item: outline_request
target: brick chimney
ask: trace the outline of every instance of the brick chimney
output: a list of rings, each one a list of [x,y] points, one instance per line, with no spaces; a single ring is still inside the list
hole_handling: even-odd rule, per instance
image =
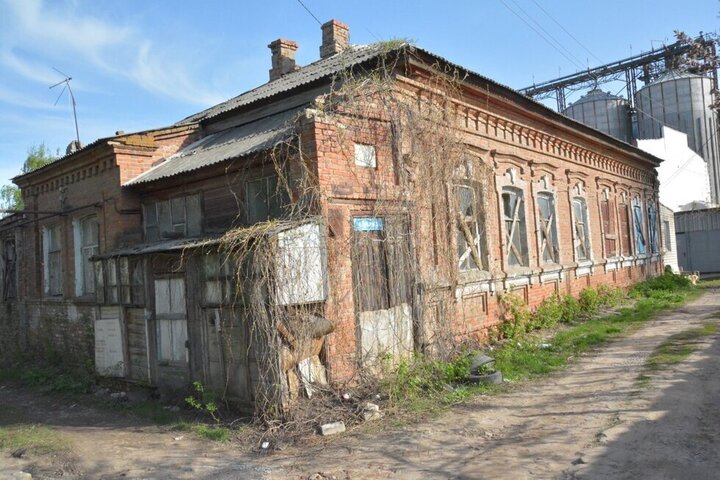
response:
[[[322,44],[320,48],[320,58],[326,58],[341,52],[349,46],[349,27],[345,24],[339,21],[333,19],[325,23],[321,26],[322,32]]]
[[[297,43],[291,40],[281,39],[277,39],[268,45],[272,53],[272,67],[269,71],[270,82],[280,78],[284,75],[298,69],[295,62],[295,57],[298,47]]]

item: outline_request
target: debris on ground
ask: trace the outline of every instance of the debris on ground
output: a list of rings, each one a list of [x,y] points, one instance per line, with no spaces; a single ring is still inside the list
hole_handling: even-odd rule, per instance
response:
[[[334,422],[326,424],[320,426],[320,431],[321,435],[326,436],[342,433],[346,431],[345,422]]]

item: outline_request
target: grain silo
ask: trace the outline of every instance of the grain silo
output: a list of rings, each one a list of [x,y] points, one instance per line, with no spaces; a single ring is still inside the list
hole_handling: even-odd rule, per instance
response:
[[[571,118],[621,140],[630,143],[632,136],[632,126],[628,103],[625,99],[600,90],[596,87],[565,109],[562,113]]]
[[[713,82],[711,78],[685,72],[670,70],[662,74],[655,80],[637,91],[636,100],[638,131],[638,138],[643,139],[660,138],[662,134],[662,126],[666,125],[674,129],[687,134],[689,147],[702,157],[707,162],[710,181],[711,198],[714,203],[720,202],[720,154],[718,138],[716,113],[711,109]]]

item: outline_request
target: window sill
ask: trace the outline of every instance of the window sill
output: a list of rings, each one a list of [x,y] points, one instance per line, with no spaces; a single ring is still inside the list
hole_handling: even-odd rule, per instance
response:
[[[592,275],[594,271],[594,264],[593,260],[588,259],[586,260],[581,260],[576,263],[575,272],[576,277],[582,277]]]
[[[618,270],[620,268],[621,268],[622,263],[622,259],[623,258],[615,256],[617,257],[612,257],[605,259],[604,263],[605,269],[606,272]]]
[[[492,281],[492,275],[490,272],[481,270],[470,271],[460,272],[460,284],[455,289],[455,297],[458,299],[469,297],[488,292],[494,292],[494,284]]]

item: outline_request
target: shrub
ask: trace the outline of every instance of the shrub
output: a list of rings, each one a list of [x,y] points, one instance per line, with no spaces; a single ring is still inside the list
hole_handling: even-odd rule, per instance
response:
[[[601,305],[605,307],[613,307],[617,305],[621,302],[625,295],[622,289],[611,286],[612,285],[603,284],[597,287],[597,291],[599,295]]]
[[[588,316],[592,316],[598,312],[601,305],[601,299],[598,291],[593,288],[586,288],[580,292],[579,298],[579,302],[580,308],[582,313]]]
[[[543,300],[534,312],[531,324],[536,328],[545,328],[552,327],[562,320],[563,314],[563,306],[561,300],[556,294]]]
[[[451,361],[429,360],[421,354],[416,354],[411,357],[402,360],[389,375],[386,375],[385,386],[389,400],[396,402],[400,402],[414,399],[425,395],[443,391],[446,385],[464,381],[470,373],[470,357],[463,354]]]
[[[513,339],[521,336],[529,330],[532,315],[527,305],[519,296],[510,293],[500,296],[500,302],[503,319],[500,328],[504,338],[509,339]]]
[[[562,299],[561,304],[561,321],[565,323],[570,323],[576,320],[580,316],[581,312],[581,308],[579,303],[577,299],[570,294],[566,294]]]

